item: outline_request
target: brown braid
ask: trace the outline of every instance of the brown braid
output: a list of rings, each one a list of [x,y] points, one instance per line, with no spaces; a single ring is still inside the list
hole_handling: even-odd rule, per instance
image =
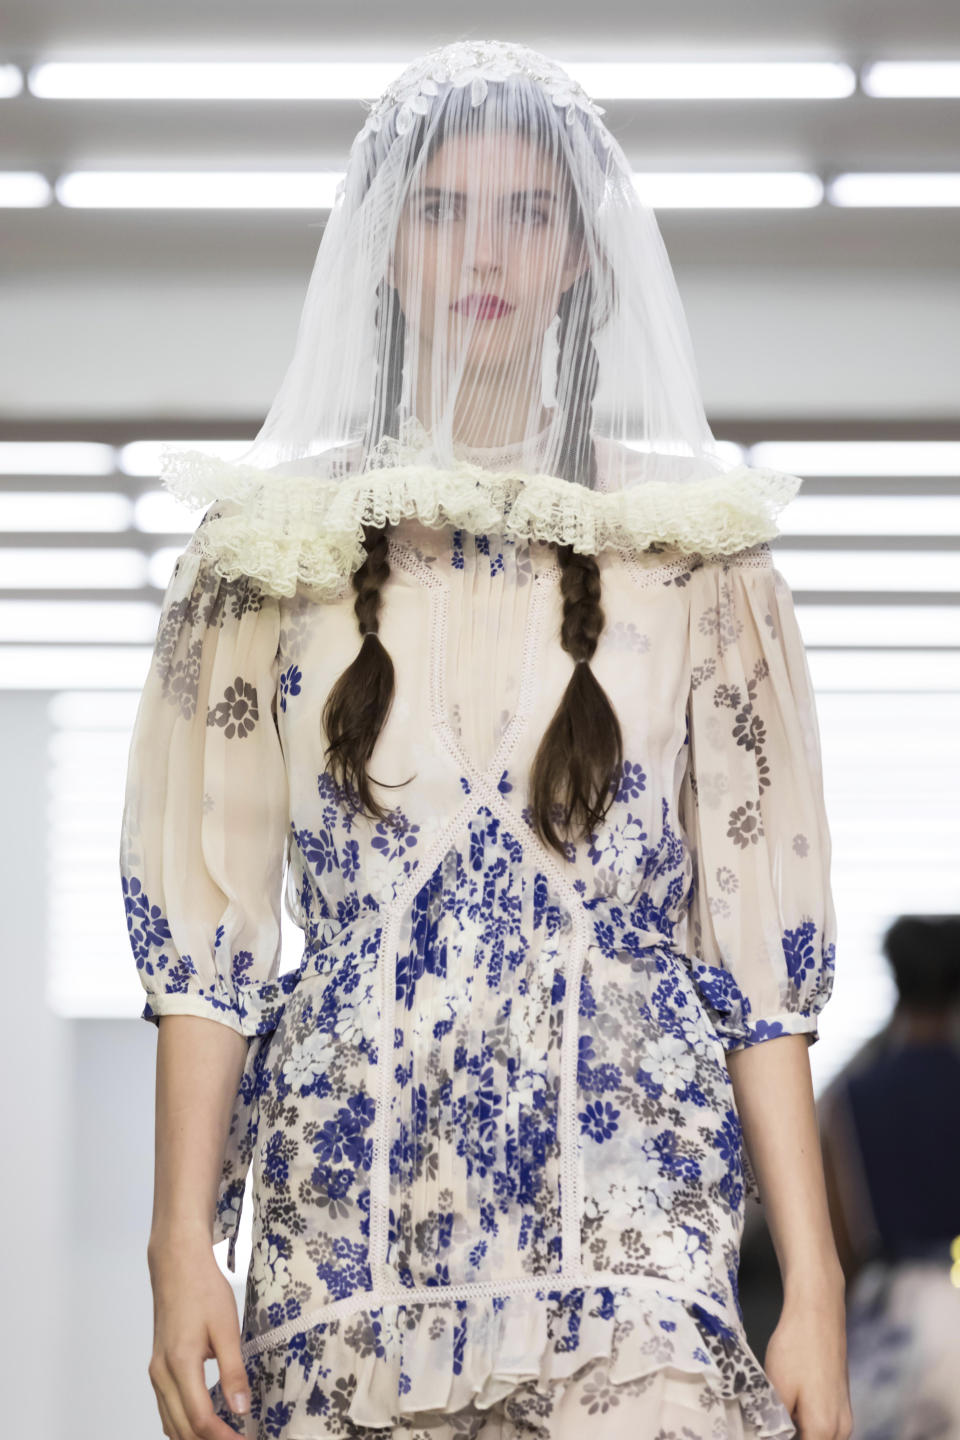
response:
[[[623,765],[622,732],[613,706],[590,666],[604,623],[599,564],[594,556],[575,552],[571,545],[557,545],[563,605],[560,645],[575,660],[572,674],[557,709],[541,741],[531,769],[531,814],[534,829],[541,841],[568,859],[568,846],[557,832],[556,823],[588,836],[601,823],[616,793]],[[566,408],[567,424],[558,471],[567,478],[578,480],[586,467],[590,489],[596,486],[596,453],[589,427],[599,368],[592,337],[587,330],[593,308],[585,295],[574,308],[572,288],[561,297],[558,341],[562,358],[567,344],[585,358],[573,382],[578,391]],[[571,335],[570,316],[575,312],[582,321]],[[588,274],[577,283],[590,284]],[[567,369],[558,362],[561,375]]]
[[[363,641],[356,658],[336,681],[324,705],[322,723],[328,738],[326,752],[330,774],[353,808],[387,823],[391,814],[373,796],[366,766],[390,710],[396,685],[393,661],[378,636],[381,591],[389,575],[388,544],[389,526],[364,526],[363,539],[367,557],[351,578],[356,595],[354,609]],[[404,318],[396,302],[391,308],[392,324],[383,333],[378,370],[381,380],[374,395],[371,431],[377,436],[394,432],[402,378]],[[385,297],[384,281],[380,287],[374,323],[380,335],[380,305]]]

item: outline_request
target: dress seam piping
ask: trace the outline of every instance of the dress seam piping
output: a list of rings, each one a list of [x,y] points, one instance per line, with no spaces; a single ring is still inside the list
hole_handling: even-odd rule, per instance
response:
[[[329,1303],[247,1341],[241,1347],[242,1358],[275,1348],[314,1326],[350,1316],[359,1311],[376,1309],[395,1304],[449,1304],[476,1298],[509,1297],[513,1295],[601,1288],[662,1292],[661,1298],[670,1302],[693,1302],[716,1315],[725,1314],[723,1303],[696,1287],[662,1275],[642,1274],[623,1274],[607,1271],[582,1271],[578,1274],[534,1275],[494,1282],[479,1282],[439,1287],[376,1287]]]

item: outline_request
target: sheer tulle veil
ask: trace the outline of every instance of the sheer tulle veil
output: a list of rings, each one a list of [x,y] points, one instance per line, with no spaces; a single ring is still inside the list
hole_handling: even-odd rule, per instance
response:
[[[707,422],[685,313],[657,221],[599,107],[554,61],[520,44],[456,41],[417,59],[371,107],[353,143],[318,249],[289,366],[252,446],[231,462],[197,450],[166,448],[160,469],[163,486],[190,506],[209,506],[195,541],[226,579],[246,574],[277,595],[336,593],[364,561],[363,528],[406,518],[552,541],[595,556],[607,547],[678,546],[689,552],[731,553],[777,535],[776,517],[802,484],[798,477],[741,463],[716,442]]]

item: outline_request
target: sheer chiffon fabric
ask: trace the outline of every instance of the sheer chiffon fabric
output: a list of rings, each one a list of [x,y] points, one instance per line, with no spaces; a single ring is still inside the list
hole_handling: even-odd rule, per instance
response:
[[[213,575],[189,545],[170,582],[132,740],[121,860],[131,942],[146,996],[144,1019],[189,1012],[229,1025],[250,1040],[221,1170],[213,1240],[229,1238],[231,1266],[247,1174],[252,1170],[253,1242],[241,1338],[255,1405],[247,1432],[258,1440],[472,1433],[571,1433],[590,1424],[602,1435],[789,1436],[794,1428],[744,1334],[735,1282],[746,1199],[756,1194],[724,1059],[725,1051],[796,1033],[813,1043],[833,982],[834,921],[813,692],[789,591],[766,546],[732,557],[604,554],[600,561],[605,622],[593,664],[624,726],[625,766],[613,805],[601,830],[554,859],[536,843],[526,815],[526,774],[572,663],[555,641],[560,621],[559,569],[552,547],[406,522],[392,530],[380,635],[396,666],[396,700],[371,765],[395,808],[393,828],[351,818],[323,769],[322,699],[358,644],[350,591],[333,603],[279,599]],[[303,958],[280,969],[281,905],[305,934]],[[215,1385],[218,1414],[236,1426]]]

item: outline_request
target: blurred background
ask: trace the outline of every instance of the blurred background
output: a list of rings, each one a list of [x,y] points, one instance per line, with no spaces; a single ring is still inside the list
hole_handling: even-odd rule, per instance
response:
[[[713,433],[745,458],[805,477],[772,549],[795,598],[818,699],[839,928],[835,992],[810,1055],[818,1101],[888,1028],[899,995],[882,940],[899,914],[948,915],[960,906],[960,10],[951,4],[808,0],[801,6],[759,6],[749,0],[674,5],[601,3],[567,16],[557,4],[486,2],[482,14],[437,0],[396,8],[385,5],[113,0],[7,2],[0,25],[0,761],[3,810],[0,927],[8,1017],[2,1054],[5,1112],[5,1429],[33,1440],[137,1440],[162,1433],[148,1376],[153,1317],[145,1258],[152,1194],[155,1031],[138,1019],[143,999],[127,940],[116,856],[129,735],[172,565],[198,520],[157,485],[158,444],[172,441],[236,454],[250,443],[284,374],[330,198],[369,102],[417,54],[451,40],[496,38],[528,44],[566,65],[601,105],[657,216],[686,307]],[[776,1315],[776,1271],[759,1211],[749,1216],[741,1292],[759,1358]],[[933,1079],[935,1134],[956,1156],[960,1087],[950,1066]],[[955,1045],[949,983],[926,1011],[948,1017],[923,1033]],[[948,1277],[960,1288],[960,1249]]]

